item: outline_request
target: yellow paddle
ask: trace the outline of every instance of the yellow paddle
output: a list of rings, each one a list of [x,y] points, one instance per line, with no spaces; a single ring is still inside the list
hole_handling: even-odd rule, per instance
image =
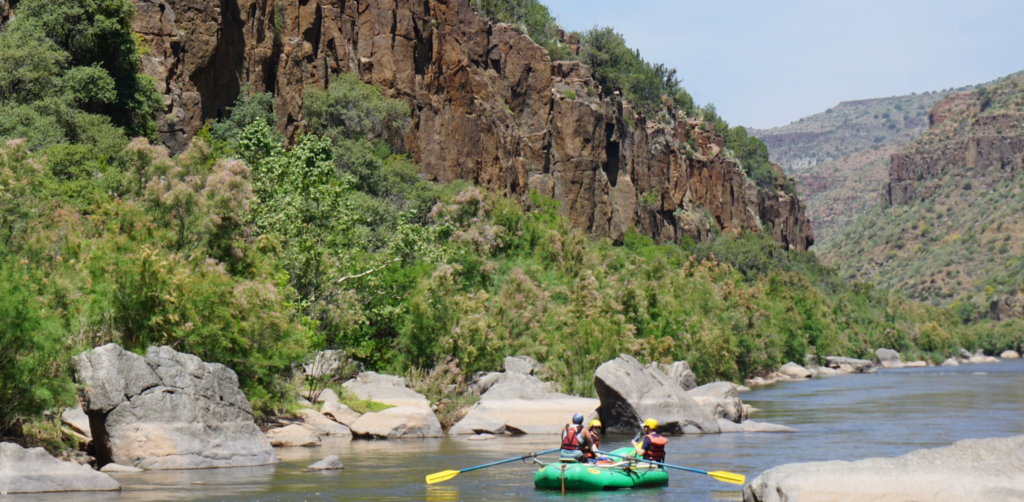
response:
[[[523,460],[554,452],[559,451],[559,448],[532,453],[496,462],[481,465],[467,468],[460,470],[448,470],[439,472],[426,476],[426,484],[433,484],[443,482],[451,479],[461,473],[475,470],[520,460]]]
[[[733,473],[725,471],[717,471],[709,472],[697,469],[658,462],[650,460],[645,460],[637,459],[638,461],[691,472],[708,475],[719,481],[732,484],[743,485],[745,482],[745,476],[740,474]],[[622,456],[602,451],[597,452],[609,456],[627,459],[635,459],[635,457]]]

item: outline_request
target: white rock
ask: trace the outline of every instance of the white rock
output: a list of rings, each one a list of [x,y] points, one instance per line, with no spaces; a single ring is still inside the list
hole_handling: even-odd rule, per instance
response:
[[[304,425],[293,424],[284,427],[267,431],[266,435],[271,444],[276,447],[296,447],[317,446],[321,446],[321,440],[314,431]]]
[[[944,361],[940,366],[949,367],[959,366],[959,363],[957,359],[951,357]]]
[[[93,491],[120,491],[120,485],[107,474],[95,471],[89,467],[70,462],[63,462],[54,458],[41,448],[26,449],[14,443],[0,443],[0,494]]]
[[[324,415],[317,411],[312,409],[300,409],[295,414],[300,417],[305,425],[315,432],[318,436],[351,436],[350,428],[328,418]]]
[[[1000,356],[1001,358],[1006,359],[1017,359],[1022,358],[1020,354],[1013,350],[1008,350],[1003,352]]]
[[[356,378],[344,383],[343,387],[354,394],[360,399],[378,402],[397,407],[415,407],[429,410],[431,406],[429,401],[422,395],[409,388],[404,378],[390,375],[381,375],[374,372],[365,372],[359,374]]]
[[[802,366],[793,362],[787,362],[777,371],[781,374],[789,378],[799,379],[810,378],[812,377],[811,372]]]
[[[321,409],[321,413],[337,422],[346,426],[351,426],[361,415],[346,405],[335,402],[328,402],[323,405]]]
[[[135,473],[142,472],[145,470],[138,468],[114,463],[110,463],[102,467],[99,471],[106,473]]]
[[[312,471],[335,470],[345,469],[339,457],[335,455],[330,455],[319,461],[307,467],[306,470]]]
[[[755,421],[751,420],[747,420],[741,423],[737,423],[724,419],[719,418],[718,421],[720,425],[722,433],[735,433],[748,432],[771,433],[787,433],[798,432],[796,429],[781,425]]]
[[[424,438],[443,437],[443,433],[440,423],[435,415],[429,408],[411,407],[397,407],[387,409],[377,413],[366,413],[350,426],[353,436],[360,438],[394,439],[407,438]]]
[[[926,367],[928,366],[927,362],[923,361],[913,361],[909,362],[903,363],[904,367],[909,368],[913,368]]]

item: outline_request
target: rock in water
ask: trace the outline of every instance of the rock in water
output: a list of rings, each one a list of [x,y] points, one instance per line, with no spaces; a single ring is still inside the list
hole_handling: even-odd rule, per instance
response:
[[[673,434],[684,433],[720,433],[719,423],[672,379],[659,370],[650,367],[645,368],[633,357],[624,354],[601,365],[595,373],[595,387],[600,400],[599,414],[606,433],[634,434],[639,429],[640,421],[649,418],[656,418],[659,423],[659,431]]]
[[[872,361],[844,357],[832,356],[828,356],[826,359],[828,367],[850,373],[874,373],[878,369]]]
[[[747,420],[741,423],[735,423],[723,418],[719,418],[718,422],[721,428],[721,433],[736,433],[749,432],[772,433],[787,433],[798,432],[796,429],[786,426],[764,422],[759,422],[752,420]]]
[[[307,467],[307,470],[313,471],[336,470],[344,469],[343,465],[338,456],[334,455],[330,455],[319,461]]]
[[[63,462],[54,458],[41,448],[26,449],[14,443],[0,443],[0,494],[59,492],[86,491],[120,491],[120,485],[108,475],[94,470],[87,466],[79,465],[73,462]]]
[[[354,394],[360,399],[378,402],[397,407],[413,407],[429,409],[431,404],[424,396],[407,387],[406,380],[401,377],[386,375],[381,375],[374,372],[365,372],[359,374],[355,379],[344,382],[343,387]]]
[[[179,353],[168,347],[151,347],[144,358],[124,350],[116,344],[109,344],[75,356],[76,378],[86,389],[85,411],[89,418],[99,464],[115,463],[150,470],[251,466],[276,463],[277,459],[269,442],[256,426],[250,405],[240,388],[236,374],[223,365],[203,362],[196,356]]]
[[[813,375],[808,369],[794,362],[788,362],[778,369],[778,374],[779,373],[789,378],[802,379],[811,378]]]
[[[278,447],[300,447],[321,446],[321,441],[316,431],[312,428],[304,425],[293,424],[281,428],[273,429],[267,431],[267,438],[272,445]]]
[[[739,423],[746,419],[745,409],[736,386],[730,382],[713,382],[688,391],[688,394],[692,397],[715,418],[722,418],[735,423]]]
[[[896,369],[904,367],[899,352],[890,349],[882,348],[876,349],[876,355],[879,360],[880,364],[883,368]]]
[[[1004,359],[1017,359],[1022,358],[1020,354],[1013,350],[1008,350],[1001,353],[1000,357]]]
[[[517,434],[559,434],[565,424],[569,422],[574,413],[581,413],[586,417],[594,411],[600,403],[596,399],[576,397],[550,391],[550,385],[531,375],[505,372],[489,374],[476,383],[476,389],[486,389],[480,400],[467,415],[450,430],[451,435],[461,435],[485,433],[498,434],[510,433]]]
[[[103,466],[100,471],[104,473],[133,473],[144,472],[143,469],[135,468],[137,467],[126,466],[114,463],[110,463]]]
[[[328,418],[324,414],[312,409],[300,409],[295,414],[302,419],[304,425],[319,436],[350,436],[351,433],[348,427]]]
[[[959,363],[956,358],[948,358],[948,359],[944,361],[941,365],[941,366],[948,367],[952,367],[959,366]]]
[[[910,501],[951,502],[1007,502],[1024,500],[1024,436],[1005,438],[960,441],[950,446],[916,451],[896,458],[873,458],[854,462],[838,461],[789,464],[767,470],[743,488],[744,502],[849,501],[897,502]]]
[[[431,410],[417,407],[398,407],[387,409],[377,413],[366,413],[350,426],[353,436],[358,438],[377,439],[424,438],[444,437],[444,435],[439,421]]]

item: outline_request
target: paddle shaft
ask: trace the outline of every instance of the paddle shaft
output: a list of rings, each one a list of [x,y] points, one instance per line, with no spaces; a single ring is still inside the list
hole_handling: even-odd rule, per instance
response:
[[[499,461],[478,466],[471,467],[460,470],[459,473],[463,473],[475,470],[498,465],[516,461],[523,460],[546,454],[555,452],[561,450],[558,448],[528,454],[521,456]]]
[[[648,460],[638,459],[644,462],[656,465],[678,469],[695,473],[707,475],[711,475],[709,472],[697,469],[669,464],[658,462],[652,460]],[[614,457],[625,459],[636,458],[634,457],[628,457],[614,454],[602,451],[598,451],[598,453]]]

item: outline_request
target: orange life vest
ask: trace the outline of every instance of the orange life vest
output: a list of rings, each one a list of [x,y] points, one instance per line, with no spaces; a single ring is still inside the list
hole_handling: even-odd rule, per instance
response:
[[[643,457],[643,459],[658,462],[664,462],[665,458],[665,447],[668,441],[665,437],[659,435],[655,432],[651,432],[646,437],[650,443],[650,447],[645,450]]]
[[[579,436],[582,429],[582,425],[575,426],[571,425],[567,425],[563,431],[561,449],[566,450],[580,450]]]
[[[597,458],[597,451],[600,447],[600,440],[598,435],[591,430],[590,433],[592,444],[589,445],[586,450],[586,455],[590,458]]]

